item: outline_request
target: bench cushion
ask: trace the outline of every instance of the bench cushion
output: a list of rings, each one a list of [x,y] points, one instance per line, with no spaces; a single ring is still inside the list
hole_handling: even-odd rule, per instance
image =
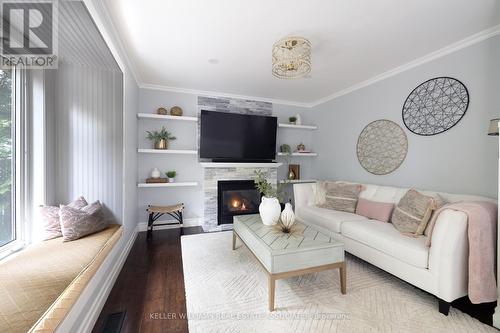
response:
[[[339,211],[323,208],[316,206],[302,206],[297,208],[296,214],[298,218],[304,221],[309,224],[317,225],[327,230],[339,233],[341,232],[341,227],[342,223],[346,222],[359,221],[363,221],[368,220],[367,218],[356,214],[347,212]]]
[[[364,244],[413,266],[421,268],[428,268],[428,263],[429,249],[426,245],[426,241],[427,237],[421,236],[416,238],[403,235],[390,223],[373,220],[368,220],[357,223],[346,223],[342,224],[342,235],[356,241]]]
[[[102,262],[121,236],[122,228],[118,225],[111,225],[106,229],[102,231],[71,242],[64,242],[61,237],[35,244],[0,263],[0,332],[49,332],[54,330],[64,318],[78,298],[81,292],[100,266]]]

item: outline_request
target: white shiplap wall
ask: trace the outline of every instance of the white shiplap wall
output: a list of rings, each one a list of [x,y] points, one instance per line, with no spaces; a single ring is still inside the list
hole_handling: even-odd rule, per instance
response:
[[[122,80],[120,73],[65,63],[59,65],[56,94],[57,105],[56,122],[56,180],[56,201],[60,203],[68,202],[80,195],[84,195],[89,201],[100,200],[120,219],[121,210],[122,142],[122,115],[120,103],[121,99],[116,97],[121,96]]]

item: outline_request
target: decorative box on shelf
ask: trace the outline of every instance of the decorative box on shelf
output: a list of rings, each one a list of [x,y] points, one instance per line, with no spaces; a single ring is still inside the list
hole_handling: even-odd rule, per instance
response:
[[[146,183],[167,183],[168,181],[168,179],[166,178],[151,178],[151,177],[146,179]]]

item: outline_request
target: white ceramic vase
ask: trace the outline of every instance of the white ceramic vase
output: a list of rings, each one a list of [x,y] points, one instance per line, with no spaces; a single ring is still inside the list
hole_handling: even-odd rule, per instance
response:
[[[277,198],[273,197],[267,197],[263,196],[260,203],[259,207],[259,211],[263,224],[270,226],[275,225],[279,220],[281,212],[281,207]]]
[[[296,120],[295,124],[298,125],[302,125],[302,119],[300,114],[297,114],[296,116]]]
[[[292,206],[290,203],[286,203],[285,205],[285,209],[281,212],[281,222],[285,227],[290,228],[295,222],[295,215],[293,211]]]
[[[161,173],[158,168],[154,168],[151,173],[151,178],[160,178],[161,174]]]
[[[174,183],[175,182],[175,178],[168,178],[168,182],[170,183]]]

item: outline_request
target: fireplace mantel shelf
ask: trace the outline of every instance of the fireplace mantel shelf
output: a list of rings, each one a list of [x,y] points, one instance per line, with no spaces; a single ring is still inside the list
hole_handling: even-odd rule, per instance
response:
[[[281,163],[276,163],[278,162],[270,163],[226,163],[206,162],[202,162],[200,163],[203,168],[228,168],[232,167],[239,168],[277,168],[283,164]]]

